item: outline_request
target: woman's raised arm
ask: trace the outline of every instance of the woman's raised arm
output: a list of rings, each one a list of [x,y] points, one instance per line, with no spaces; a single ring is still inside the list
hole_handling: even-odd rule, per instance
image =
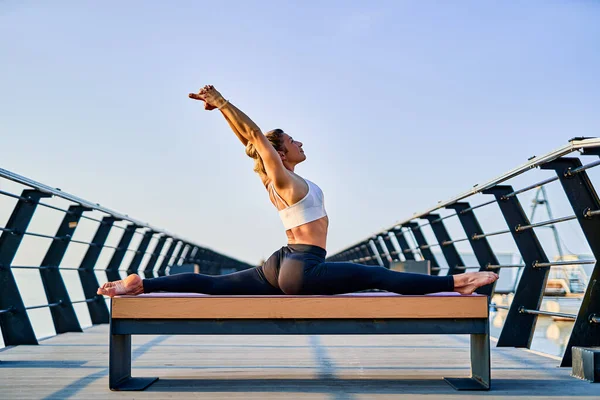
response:
[[[193,99],[204,101],[206,110],[219,109],[236,135],[245,146],[249,142],[255,146],[264,164],[267,175],[274,183],[277,189],[282,189],[287,187],[291,182],[290,176],[283,164],[279,154],[264,135],[260,129],[248,116],[227,100],[212,86],[206,86],[198,92],[200,93],[190,93],[189,97]]]
[[[223,105],[229,103],[211,86],[207,86],[213,89],[211,94],[207,92],[207,87],[200,90],[199,93],[190,93],[189,96],[192,99],[204,101],[205,105],[205,109],[209,111],[220,107],[211,104],[218,104],[222,107]],[[241,134],[239,130],[237,125],[233,123],[225,113],[223,114],[230,127],[241,142],[246,147],[248,140],[245,135]],[[239,110],[238,109],[238,112],[242,113],[252,124],[257,125]]]

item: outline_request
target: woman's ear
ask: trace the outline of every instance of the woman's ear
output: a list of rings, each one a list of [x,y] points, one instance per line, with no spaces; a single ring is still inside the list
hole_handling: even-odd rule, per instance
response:
[[[278,155],[279,154],[282,161],[285,161],[285,153],[282,151],[278,151]]]

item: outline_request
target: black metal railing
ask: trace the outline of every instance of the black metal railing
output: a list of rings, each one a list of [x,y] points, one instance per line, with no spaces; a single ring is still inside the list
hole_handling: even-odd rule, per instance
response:
[[[17,201],[8,220],[0,229],[0,327],[5,345],[37,344],[37,339],[30,320],[29,311],[47,308],[50,312],[56,333],[77,332],[82,330],[73,305],[86,303],[92,324],[109,323],[109,311],[104,297],[96,294],[99,284],[95,271],[105,271],[108,281],[121,279],[121,270],[128,274],[139,273],[145,277],[164,276],[171,266],[183,264],[198,264],[202,273],[218,274],[220,269],[229,271],[249,268],[253,266],[194,243],[186,239],[117,212],[6,170],[0,168],[0,182],[11,181],[24,191],[19,195],[0,189],[0,196]],[[25,307],[21,292],[14,275],[13,270],[39,270],[46,297],[48,303]],[[51,241],[40,265],[12,265],[24,237],[33,237]],[[27,230],[39,206],[64,215],[54,235]],[[77,271],[84,298],[72,301],[60,271]],[[62,266],[62,262],[69,247],[72,243],[88,246],[79,266]],[[91,241],[73,239],[81,220],[92,221],[96,228]],[[118,244],[113,246],[106,243],[110,233],[118,230],[122,231]],[[99,260],[102,250],[113,251],[106,267],[100,267]],[[42,199],[58,199],[67,203],[67,209],[40,201]],[[134,234],[143,236],[137,246],[132,245]],[[122,265],[128,252],[132,258],[126,267]],[[101,215],[101,220],[83,213],[95,212]],[[148,249],[154,240],[154,248]]]
[[[503,269],[516,268],[523,269],[510,307],[490,303],[491,308],[509,309],[498,341],[498,347],[530,347],[538,315],[551,316],[576,320],[560,366],[571,366],[571,350],[573,346],[600,346],[600,268],[596,263],[600,256],[600,201],[587,173],[589,169],[600,165],[600,160],[583,165],[579,157],[568,157],[571,153],[580,152],[583,156],[600,156],[600,138],[574,138],[569,144],[541,157],[534,157],[524,164],[483,185],[476,185],[468,191],[381,231],[329,257],[329,261],[348,261],[389,267],[395,262],[414,260],[418,257],[431,263],[431,273],[436,275],[447,269],[449,275],[466,272],[469,268],[500,273]],[[577,315],[538,310],[544,294],[550,269],[555,266],[595,264]],[[536,234],[535,228],[558,224],[576,219],[596,260],[550,262]],[[575,214],[537,223],[530,223],[517,196],[556,181],[560,184]],[[487,237],[510,234],[524,263],[500,265]],[[494,204],[498,205],[508,229],[485,233],[482,229],[474,211]],[[534,168],[553,171],[555,175],[517,190],[503,183]],[[465,266],[454,243],[468,241],[480,266]],[[457,217],[467,238],[452,239],[444,224],[445,219]],[[465,200],[478,194],[491,195],[495,198],[473,206]],[[438,245],[449,268],[441,268],[430,248]],[[495,292],[495,283],[479,288],[477,292],[491,297]],[[430,227],[437,242],[429,244],[423,232],[424,227]],[[443,217],[434,212],[443,209],[456,211]],[[418,245],[410,248],[409,241]],[[418,220],[426,221],[419,225]]]

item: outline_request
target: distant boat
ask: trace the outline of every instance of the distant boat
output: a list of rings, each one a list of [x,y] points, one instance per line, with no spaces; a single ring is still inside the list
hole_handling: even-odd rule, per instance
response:
[[[585,292],[588,282],[588,277],[583,265],[576,262],[581,259],[579,255],[573,254],[568,254],[555,257],[555,261],[566,262],[573,262],[573,264],[567,264],[551,268],[544,294],[550,296],[581,297]],[[592,257],[588,256],[583,258],[587,263]]]

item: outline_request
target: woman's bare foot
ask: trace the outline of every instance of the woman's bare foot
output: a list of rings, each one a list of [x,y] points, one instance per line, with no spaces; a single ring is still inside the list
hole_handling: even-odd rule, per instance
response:
[[[486,285],[492,283],[498,279],[498,274],[491,272],[473,272],[469,273],[458,274],[453,276],[454,280],[454,291],[463,294],[471,294],[478,288]]]
[[[102,295],[106,295],[110,297],[118,295],[137,295],[143,293],[143,286],[142,279],[136,274],[131,274],[124,279],[112,282],[105,283],[98,289],[97,294]]]

